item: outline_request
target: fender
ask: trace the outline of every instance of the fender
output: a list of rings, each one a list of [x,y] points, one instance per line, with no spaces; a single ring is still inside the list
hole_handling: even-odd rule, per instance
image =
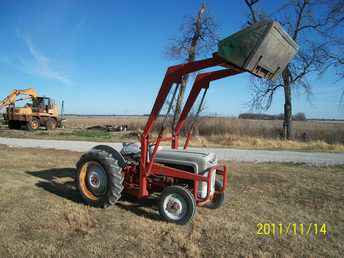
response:
[[[126,166],[127,163],[125,159],[118,151],[111,147],[106,145],[97,145],[90,150],[101,150],[106,152],[112,155],[114,159],[118,161],[118,165],[122,168],[125,166]]]

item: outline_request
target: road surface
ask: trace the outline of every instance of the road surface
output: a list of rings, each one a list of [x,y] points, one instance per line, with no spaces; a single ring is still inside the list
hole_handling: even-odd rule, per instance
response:
[[[246,150],[222,148],[190,148],[190,150],[197,150],[213,152],[217,154],[218,159],[223,160],[231,160],[249,162],[280,162],[303,163],[314,165],[337,165],[344,164],[344,153],[332,153],[310,152],[280,151],[258,150]],[[75,141],[52,140],[30,139],[8,138],[0,137],[0,144],[4,144],[12,147],[35,148],[48,148],[84,152],[99,144],[103,144],[110,145],[119,151],[121,148],[121,143],[101,143],[97,142]]]

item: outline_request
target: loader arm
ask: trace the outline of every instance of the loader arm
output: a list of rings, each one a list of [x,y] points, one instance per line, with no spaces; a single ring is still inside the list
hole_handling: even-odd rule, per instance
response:
[[[172,66],[167,69],[166,73],[159,91],[143,132],[141,136],[141,144],[140,167],[140,190],[139,196],[143,197],[148,195],[146,182],[146,177],[147,177],[152,167],[153,162],[148,163],[148,153],[149,137],[152,130],[154,124],[155,124],[161,110],[174,83],[178,85],[181,81],[184,75],[201,70],[206,68],[218,66],[226,66],[226,61],[219,56],[214,54],[212,58],[205,59],[191,62],[183,64]],[[158,144],[159,146],[159,138],[158,141],[153,152],[156,153]]]
[[[10,94],[1,101],[0,102],[0,109],[15,103],[16,101],[26,99],[32,98],[36,98],[38,95],[36,91],[34,89],[30,88],[29,89],[17,90],[18,89],[13,90]],[[19,97],[20,95],[24,95],[28,96],[21,99],[17,99],[18,95]]]
[[[153,150],[151,160],[149,161],[148,151],[149,137],[153,126],[157,119],[162,108],[173,85],[174,84],[180,84],[183,77],[187,74],[207,68],[218,66],[226,67],[231,69],[230,74],[235,73],[241,72],[242,70],[231,64],[221,57],[216,53],[214,53],[212,58],[205,59],[187,63],[174,66],[168,68],[152,109],[141,137],[140,175],[140,190],[139,196],[143,197],[148,195],[146,182],[146,178],[149,174],[152,168],[154,158],[161,140],[163,140],[162,134],[159,135]],[[172,136],[172,147],[179,143],[175,140],[175,136]],[[208,81],[215,80],[211,75]],[[189,102],[188,106],[192,106],[194,104]],[[223,77],[229,76],[227,74]],[[185,111],[187,114],[189,111]]]
[[[219,80],[220,79],[238,74],[245,71],[229,64],[225,66],[230,68],[209,72],[203,73],[198,74],[195,80],[181,114],[176,126],[173,131],[171,141],[172,139],[171,148],[174,149],[178,149],[179,141],[179,137],[180,131],[184,124],[186,118],[195,102],[201,91],[203,89],[207,90],[209,86],[211,81]],[[160,143],[163,138],[163,132],[161,131],[156,140],[152,154],[150,158],[150,162],[148,163],[147,174],[149,175],[151,171]],[[190,141],[193,128],[190,128],[188,133],[187,138],[184,144],[184,149],[187,148]]]
[[[197,75],[189,95],[187,99],[184,107],[182,111],[179,119],[174,130],[172,140],[172,149],[178,149],[179,145],[179,137],[180,131],[183,126],[188,115],[191,109],[200,93],[202,89],[208,89],[211,81],[219,80],[220,79],[238,74],[244,72],[244,70],[238,68],[233,66],[229,68],[205,73],[201,73]],[[193,128],[190,128],[184,146],[185,150],[188,146]]]

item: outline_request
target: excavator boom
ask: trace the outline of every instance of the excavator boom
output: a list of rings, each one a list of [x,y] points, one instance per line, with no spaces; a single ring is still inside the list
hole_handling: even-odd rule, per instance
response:
[[[52,130],[58,127],[62,126],[62,120],[59,114],[58,106],[56,104],[54,100],[49,97],[43,96],[39,96],[35,89],[31,88],[26,89],[16,89],[12,90],[10,94],[1,101],[0,102],[0,109],[6,108],[6,113],[3,114],[5,123],[8,124],[9,129],[20,129],[23,125],[29,130],[36,130],[41,127],[45,127],[49,130]],[[21,107],[16,105],[16,102],[21,100],[31,100],[32,102],[25,103],[25,105]]]
[[[30,96],[27,98],[36,98],[38,95],[36,91],[34,89],[30,88],[29,89],[17,90],[18,89],[13,90],[10,94],[1,101],[0,102],[0,109],[12,104],[14,104],[17,100],[17,96],[21,95],[25,95]]]

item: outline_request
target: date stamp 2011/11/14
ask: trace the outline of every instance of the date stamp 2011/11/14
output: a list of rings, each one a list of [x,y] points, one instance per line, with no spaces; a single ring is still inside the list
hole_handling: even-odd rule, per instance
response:
[[[297,236],[297,235],[309,238],[318,238],[320,237],[326,239],[330,238],[330,233],[328,230],[328,225],[324,223],[323,224],[313,223],[301,224],[303,223],[285,223],[287,224],[279,223],[257,223],[257,229],[256,234],[259,236],[270,236],[276,238],[281,238],[290,235]]]

